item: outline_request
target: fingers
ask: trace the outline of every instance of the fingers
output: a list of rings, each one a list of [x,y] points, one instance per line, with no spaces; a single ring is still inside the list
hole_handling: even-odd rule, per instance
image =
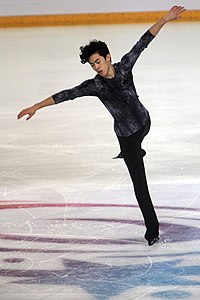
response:
[[[183,6],[173,6],[171,10],[177,15],[178,15],[186,10]]]
[[[23,110],[18,114],[17,119],[19,119],[26,115],[27,114],[29,113],[25,110]]]
[[[181,18],[180,14],[182,14],[186,9],[182,6],[173,6],[169,11],[166,16],[166,20],[169,21],[177,20],[177,19]]]
[[[33,115],[34,114],[29,114],[29,115],[26,119],[27,122]]]
[[[35,113],[36,112],[33,112],[28,109],[26,109],[22,110],[17,116],[17,119],[21,119],[23,116],[27,115],[29,116],[25,119],[28,121]]]
[[[22,110],[17,116],[17,119],[23,118],[22,117],[25,115]]]

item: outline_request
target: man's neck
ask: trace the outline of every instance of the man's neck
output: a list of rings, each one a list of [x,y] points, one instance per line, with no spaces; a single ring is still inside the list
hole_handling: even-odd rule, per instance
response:
[[[113,65],[111,63],[108,70],[108,72],[105,78],[107,79],[111,79],[114,78],[115,74],[115,70]]]

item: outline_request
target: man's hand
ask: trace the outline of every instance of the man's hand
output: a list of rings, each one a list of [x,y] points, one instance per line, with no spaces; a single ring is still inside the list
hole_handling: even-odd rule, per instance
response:
[[[33,116],[36,112],[37,110],[47,106],[53,105],[55,104],[54,100],[51,96],[46,99],[38,103],[37,103],[30,107],[24,109],[18,114],[17,118],[19,119],[26,115],[27,115],[29,116],[25,119],[28,120],[33,117]]]
[[[184,7],[180,6],[174,6],[167,12],[168,13],[164,16],[150,28],[149,27],[149,31],[155,36],[158,34],[161,29],[167,22],[179,19],[180,18],[181,18],[180,14],[182,14],[186,9]]]
[[[26,108],[21,111],[18,115],[17,118],[19,119],[26,115],[27,115],[29,116],[25,119],[28,120],[36,113],[36,108],[33,107],[35,106],[31,106],[31,107]]]
[[[176,20],[182,17],[179,15],[182,14],[186,9],[182,6],[173,6],[163,18],[168,22],[171,21]]]

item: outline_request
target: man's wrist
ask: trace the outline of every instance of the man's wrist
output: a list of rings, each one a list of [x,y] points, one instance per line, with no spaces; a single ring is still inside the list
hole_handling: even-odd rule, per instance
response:
[[[165,24],[171,20],[169,19],[165,16],[163,17],[162,17],[161,21],[164,25]]]

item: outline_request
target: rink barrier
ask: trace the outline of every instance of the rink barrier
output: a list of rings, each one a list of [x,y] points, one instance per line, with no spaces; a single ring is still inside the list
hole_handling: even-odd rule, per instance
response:
[[[80,25],[117,24],[143,23],[154,22],[161,18],[166,11],[158,11],[156,12],[133,12],[111,13],[99,13],[77,14],[71,14],[49,15],[43,15],[21,16],[0,16],[0,28],[23,27],[53,26]],[[187,10],[178,21],[183,22],[200,21],[200,10]]]

